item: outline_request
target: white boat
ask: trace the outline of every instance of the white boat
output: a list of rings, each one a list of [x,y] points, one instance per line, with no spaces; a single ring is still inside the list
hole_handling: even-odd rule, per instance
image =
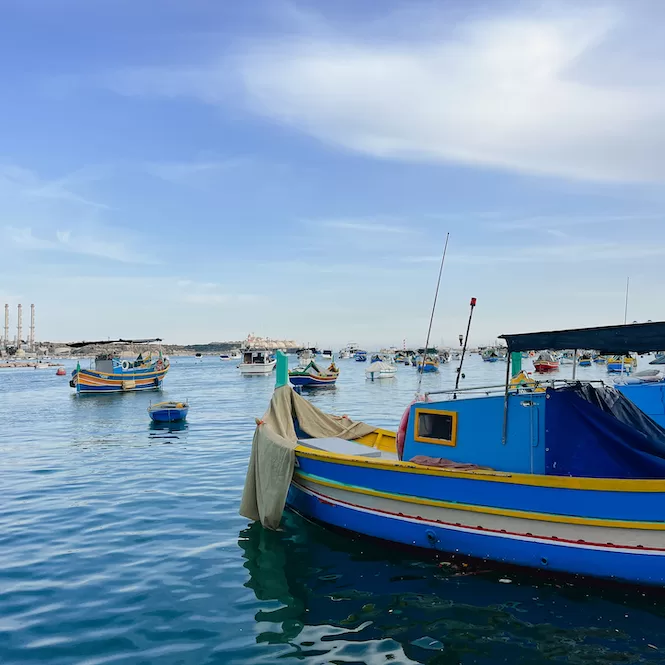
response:
[[[321,355],[322,359],[329,359],[331,360],[333,356],[333,354],[331,350],[324,349]]]
[[[271,374],[274,369],[276,364],[276,360],[271,358],[267,350],[261,349],[253,349],[244,351],[242,361],[238,366],[242,375],[266,375]]]
[[[359,349],[358,345],[353,342],[349,342],[344,348],[339,351],[338,356],[339,359],[344,359],[353,358],[355,354]]]
[[[371,363],[367,368],[365,372],[366,378],[371,380],[393,378],[396,374],[397,369],[395,365],[384,361],[379,360]]]

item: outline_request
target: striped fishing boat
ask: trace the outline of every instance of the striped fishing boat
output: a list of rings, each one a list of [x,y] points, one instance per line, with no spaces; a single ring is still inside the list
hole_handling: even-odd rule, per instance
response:
[[[107,353],[96,355],[93,368],[85,369],[78,363],[76,369],[72,371],[71,378],[69,383],[71,387],[76,389],[77,394],[93,394],[131,392],[160,389],[169,367],[169,361],[160,350],[157,356],[139,354],[135,360],[121,359],[116,353]],[[117,340],[102,343],[108,344],[115,343],[143,343],[161,340]],[[76,348],[92,344],[100,344],[100,342],[90,343],[81,342],[71,346]]]
[[[338,529],[401,544],[492,562],[665,587],[665,430],[617,389],[590,382],[550,381],[543,385],[507,381],[504,388],[485,387],[472,398],[470,389],[432,392],[407,407],[396,433],[323,413],[286,386],[277,387],[269,409],[257,426],[255,441],[264,455],[266,442],[291,449],[294,461],[287,479],[283,505],[311,520]],[[520,370],[520,351],[531,349],[597,348],[604,352],[648,352],[665,337],[665,322],[506,336],[513,371]],[[255,471],[257,456],[253,450],[248,479],[260,484],[261,474]],[[243,495],[242,515],[257,519]],[[266,526],[272,526],[265,508],[256,512]],[[271,491],[277,478],[270,475]]]

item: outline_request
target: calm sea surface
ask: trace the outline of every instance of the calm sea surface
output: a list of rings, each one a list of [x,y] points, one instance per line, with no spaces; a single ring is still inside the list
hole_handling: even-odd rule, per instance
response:
[[[280,533],[268,533],[237,515],[255,419],[263,414],[272,392],[274,377],[241,378],[234,363],[213,358],[174,358],[162,393],[75,397],[66,377],[55,377],[55,370],[0,370],[0,410],[4,423],[0,446],[0,663],[101,664],[303,663],[307,664],[476,663],[665,663],[665,598],[661,595],[582,582],[471,568],[332,533],[289,514]],[[366,382],[363,364],[342,360],[338,387],[310,398],[322,409],[395,429],[418,380],[414,368],[400,367],[395,381]],[[191,404],[188,424],[183,430],[152,429],[146,411],[150,401],[187,398]],[[472,355],[463,384],[502,383],[505,363],[489,364]],[[453,362],[436,375],[424,375],[424,389],[452,386]],[[604,376],[602,367],[578,370],[580,376]]]

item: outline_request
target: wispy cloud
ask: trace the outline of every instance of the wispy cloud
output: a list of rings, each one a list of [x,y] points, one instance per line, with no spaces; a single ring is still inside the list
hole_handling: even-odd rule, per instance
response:
[[[213,175],[242,166],[248,162],[248,158],[234,158],[225,160],[191,161],[173,161],[149,162],[144,165],[144,170],[155,177],[176,184],[192,185],[201,183],[202,179],[207,180]]]
[[[479,248],[476,252],[451,254],[450,258],[451,262],[474,265],[533,263],[539,264],[546,263],[566,264],[571,263],[587,263],[597,261],[617,261],[640,260],[652,258],[665,257],[665,245],[644,245],[626,244],[618,242],[604,243],[590,243],[551,245],[539,245],[515,248],[504,248],[499,251],[495,248]]]
[[[76,187],[101,177],[100,168],[84,168],[56,179],[46,179],[42,178],[32,171],[11,163],[0,164],[0,186],[26,198],[62,201],[86,207],[98,209],[109,209],[108,205],[90,199],[76,192]]]
[[[372,27],[335,30],[332,26],[296,37],[250,43],[232,57],[217,57],[199,65],[182,68],[138,68],[116,72],[104,78],[102,84],[122,95],[189,97],[212,105],[229,106],[231,99],[243,99],[254,112],[338,147],[382,159],[466,164],[595,181],[665,181],[665,87],[659,49],[635,49],[634,41],[615,42],[636,23],[648,33],[649,21],[642,3],[621,3],[620,10],[608,1],[605,7],[581,8],[571,3],[557,3],[546,8],[533,4],[513,13],[458,21],[438,5],[399,15],[398,39],[378,39]],[[652,25],[649,37],[656,47],[662,41]],[[606,58],[607,51],[630,53],[630,57]]]
[[[255,302],[259,299],[259,295],[251,294],[239,293],[232,289],[224,287],[224,285],[213,282],[199,282],[194,280],[182,279],[176,282],[179,299],[183,302],[199,305],[220,305],[234,303],[238,304]]]
[[[159,263],[148,253],[141,253],[131,249],[127,244],[117,239],[118,231],[107,229],[101,237],[86,233],[77,232],[69,230],[58,230],[50,235],[36,235],[31,228],[25,227],[20,228],[8,226],[4,228],[2,233],[7,247],[17,250],[30,251],[45,251],[67,253],[106,259],[124,263],[153,264]]]
[[[665,214],[661,213],[607,214],[588,214],[582,215],[572,213],[565,215],[538,215],[521,218],[498,220],[486,223],[485,228],[497,231],[541,230],[552,234],[553,229],[584,226],[605,225],[614,223],[628,225],[638,224],[659,223],[665,222]]]
[[[306,224],[326,229],[334,229],[356,233],[385,234],[410,234],[417,233],[418,229],[405,224],[391,223],[370,219],[346,218],[338,218],[340,219],[307,220]]]

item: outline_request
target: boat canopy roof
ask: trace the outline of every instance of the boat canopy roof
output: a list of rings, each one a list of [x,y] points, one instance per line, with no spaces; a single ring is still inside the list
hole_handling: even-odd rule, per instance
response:
[[[620,354],[632,352],[645,353],[661,349],[665,344],[665,322],[650,322],[633,324],[530,333],[501,335],[500,338],[506,340],[510,352],[548,349],[553,350],[578,349],[594,349],[603,354]]]
[[[154,338],[150,339],[140,339],[128,340],[124,339],[93,341],[85,341],[66,344],[67,347],[74,348],[79,348],[92,345],[102,345],[122,343],[131,344],[142,344],[156,342],[161,342],[162,338]]]

